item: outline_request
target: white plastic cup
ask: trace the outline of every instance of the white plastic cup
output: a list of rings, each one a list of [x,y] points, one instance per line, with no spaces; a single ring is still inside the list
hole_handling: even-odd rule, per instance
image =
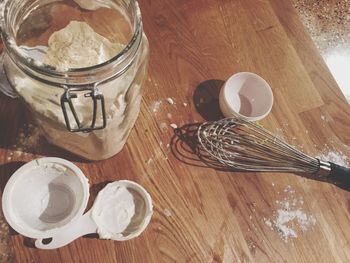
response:
[[[2,204],[4,215],[7,221],[14,230],[23,235],[32,238],[48,238],[56,235],[65,226],[79,219],[83,214],[88,202],[89,194],[89,186],[88,181],[81,170],[72,163],[66,160],[58,158],[41,158],[30,162],[18,169],[11,177],[5,187],[3,195]]]
[[[225,117],[238,117],[250,121],[257,121],[262,119],[270,113],[273,105],[273,94],[270,86],[264,79],[256,74],[249,72],[242,72],[235,74],[229,78],[221,89],[219,97],[220,109]]]

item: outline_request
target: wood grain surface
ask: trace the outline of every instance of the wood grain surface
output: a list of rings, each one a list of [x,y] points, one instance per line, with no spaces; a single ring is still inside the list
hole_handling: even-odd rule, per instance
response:
[[[89,179],[91,187],[90,206],[99,191],[107,182],[122,179],[134,180],[144,186],[152,196],[154,204],[154,214],[150,225],[140,237],[126,242],[119,242],[97,239],[93,236],[82,237],[64,248],[51,251],[38,250],[32,247],[32,241],[16,233],[8,227],[1,214],[0,219],[1,232],[0,236],[1,262],[225,262],[350,262],[350,193],[331,184],[292,174],[225,172],[206,167],[191,150],[192,132],[198,122],[220,118],[217,97],[219,88],[230,75],[240,71],[251,71],[260,75],[270,83],[275,99],[272,113],[259,124],[311,155],[319,155],[326,150],[340,152],[344,158],[350,158],[350,108],[302,25],[290,2],[277,0],[139,0],[145,29],[151,47],[149,76],[145,84],[141,113],[123,151],[111,159],[99,162],[85,162],[52,146],[45,145],[41,150],[21,151],[17,146],[23,126],[29,119],[19,100],[12,100],[0,94],[0,183],[2,191],[11,174],[24,163],[40,156],[59,156],[75,162]],[[297,237],[283,240],[277,229],[271,229],[265,222],[275,218],[279,202],[294,197],[304,201],[300,208],[304,213],[315,217],[315,224],[304,231],[296,226]],[[169,124],[175,124],[181,128],[176,134]],[[169,96],[175,100],[174,106],[166,102]]]

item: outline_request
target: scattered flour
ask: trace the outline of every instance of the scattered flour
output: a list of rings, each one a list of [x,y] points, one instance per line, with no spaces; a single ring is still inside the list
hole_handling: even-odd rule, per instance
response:
[[[40,154],[40,151],[44,150],[47,146],[45,138],[40,129],[36,126],[32,124],[25,124],[20,128],[16,139],[16,143],[12,145],[9,152],[7,157],[7,161],[11,161],[20,157],[26,156],[32,154]]]
[[[44,136],[41,131],[38,127],[32,124],[27,124],[23,126],[25,127],[20,128],[19,133],[17,140],[17,142],[13,147],[16,151],[17,152],[21,152],[34,151],[34,152],[41,148],[43,145]]]
[[[283,241],[288,242],[289,238],[298,238],[298,229],[304,232],[306,231],[316,223],[316,219],[313,215],[309,215],[303,211],[302,206],[304,202],[302,197],[295,197],[295,190],[290,187],[292,186],[287,186],[283,192],[289,195],[282,200],[276,200],[276,204],[278,204],[278,209],[274,213],[273,218],[269,219],[264,218],[265,224],[272,230],[276,230]]]
[[[169,125],[174,129],[177,129],[179,127],[175,124],[173,123]]]
[[[171,217],[172,215],[171,211],[168,209],[164,209],[164,211],[163,212],[166,217]]]
[[[175,103],[174,99],[173,99],[169,97],[168,99],[167,97],[167,102],[172,105],[176,104]]]
[[[169,97],[170,98],[163,99],[157,100],[159,101],[154,101],[151,106],[150,109],[152,112],[153,113],[158,113],[160,109],[162,104],[165,102],[166,102],[171,105],[176,105],[176,104],[174,99]]]
[[[152,104],[151,109],[151,110],[153,113],[157,113],[159,110],[162,103],[163,103],[162,100],[158,100],[160,101],[156,101]]]
[[[276,128],[275,134],[275,138],[276,137],[281,140],[286,141],[284,135],[284,129],[280,128]]]
[[[321,115],[320,117],[323,122],[330,122],[331,118],[329,115]]]
[[[164,132],[168,130],[168,127],[166,123],[162,122],[159,127],[160,127],[160,129]]]
[[[323,161],[327,161],[343,166],[349,167],[349,161],[347,157],[343,152],[335,150],[331,151],[324,151],[315,157]]]
[[[266,225],[272,229],[273,229],[271,220],[270,219],[266,219],[265,222]]]

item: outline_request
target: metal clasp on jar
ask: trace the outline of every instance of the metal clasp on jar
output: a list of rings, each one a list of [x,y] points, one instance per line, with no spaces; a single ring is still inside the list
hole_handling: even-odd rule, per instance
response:
[[[67,129],[71,132],[85,132],[87,133],[96,130],[100,130],[105,128],[107,124],[107,121],[105,107],[105,102],[103,94],[97,89],[97,85],[92,86],[94,87],[89,86],[81,87],[70,87],[64,86],[65,90],[64,94],[61,97],[61,106],[63,113]],[[78,92],[83,92],[88,90],[88,92],[84,94],[84,97],[92,99],[93,103],[93,108],[91,125],[86,127],[82,127],[82,123],[79,119],[78,115],[73,103],[75,98],[78,98]],[[96,126],[97,119],[97,115],[98,103],[100,103],[100,107],[102,115],[102,125]],[[69,117],[68,118],[67,104],[73,117],[77,128],[72,128]]]

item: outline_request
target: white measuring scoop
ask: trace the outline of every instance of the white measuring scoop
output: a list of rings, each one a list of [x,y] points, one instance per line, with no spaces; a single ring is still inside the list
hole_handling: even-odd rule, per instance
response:
[[[2,199],[2,207],[5,218],[12,228],[19,233],[27,237],[34,238],[46,238],[54,236],[67,226],[72,224],[81,218],[87,205],[89,196],[89,185],[88,180],[83,173],[77,166],[70,162],[60,158],[47,157],[34,160],[24,165],[15,172],[10,178],[5,187]]]
[[[143,232],[149,223],[153,212],[153,207],[151,197],[143,187],[134,182],[124,180],[111,183],[104,187],[98,194],[92,208],[79,219],[63,228],[51,238],[50,242],[44,242],[44,239],[38,239],[35,243],[36,247],[42,249],[55,249],[66,245],[78,238],[87,234],[98,233],[100,238],[105,239],[110,239],[120,241],[128,240],[138,236]]]

